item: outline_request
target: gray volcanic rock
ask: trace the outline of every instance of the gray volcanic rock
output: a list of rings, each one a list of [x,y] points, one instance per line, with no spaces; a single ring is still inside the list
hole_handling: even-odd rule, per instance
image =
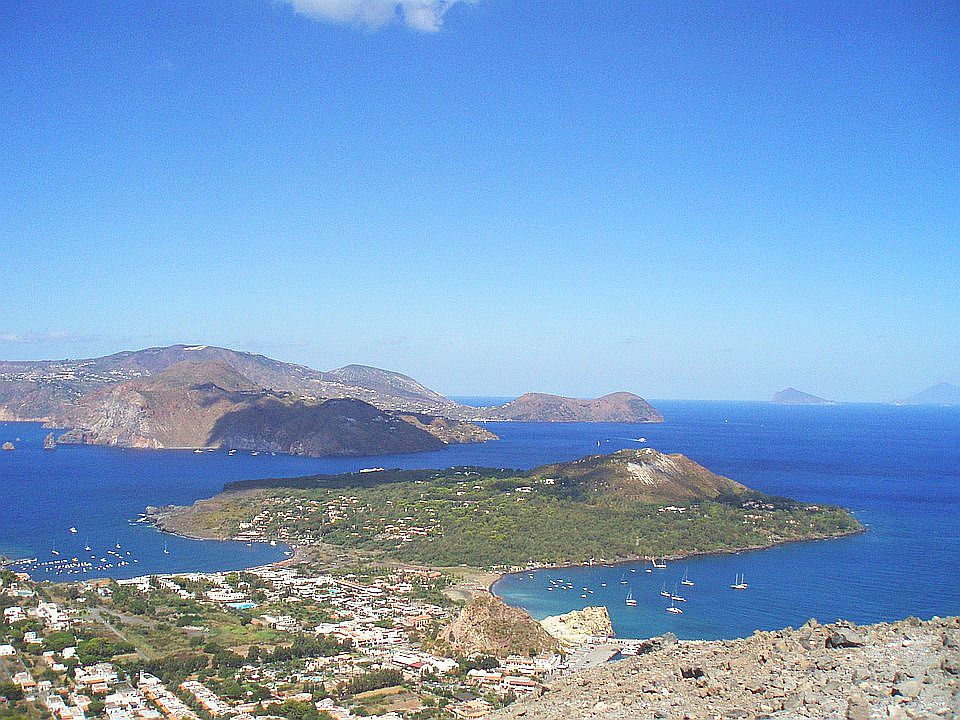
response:
[[[597,422],[632,423],[663,422],[663,416],[643,398],[628,392],[616,392],[594,399],[579,399],[539,393],[529,393],[502,405],[485,409],[484,415],[492,419],[532,422]]]
[[[594,637],[609,638],[613,637],[614,633],[609,613],[605,606],[592,606],[559,615],[545,617],[540,623],[560,644],[565,649],[575,648]]]
[[[957,649],[944,644],[944,637],[955,638],[960,630],[960,617],[922,621],[914,619],[862,627],[845,624],[822,626],[813,621],[796,630],[757,632],[745,639],[707,642],[685,641],[551,682],[542,697],[523,699],[489,716],[490,720],[566,720],[571,717],[598,720],[633,720],[637,718],[686,718],[690,720],[721,718],[846,718],[856,720],[875,718],[960,718],[960,678],[943,668],[960,659]],[[864,642],[860,646],[829,647],[826,640],[834,633],[855,633]]]

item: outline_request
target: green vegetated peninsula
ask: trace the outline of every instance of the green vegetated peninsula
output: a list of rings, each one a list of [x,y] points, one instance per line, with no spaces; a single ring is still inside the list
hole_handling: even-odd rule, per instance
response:
[[[600,562],[757,548],[786,542],[842,536],[863,531],[863,526],[844,509],[765,495],[712,472],[681,454],[665,454],[646,447],[540,467],[526,472],[477,468],[453,468],[446,470],[369,471],[354,474],[251,481],[230,484],[224,493],[189,507],[150,508],[149,515],[165,530],[200,537],[283,541],[298,545],[328,544],[389,558],[438,566],[464,565],[498,568],[538,564]]]

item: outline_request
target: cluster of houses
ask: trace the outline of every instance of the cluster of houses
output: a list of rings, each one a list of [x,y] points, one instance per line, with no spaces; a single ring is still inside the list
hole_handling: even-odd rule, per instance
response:
[[[534,692],[541,687],[543,677],[562,668],[560,656],[530,658],[512,655],[496,670],[472,670],[461,677],[457,661],[426,650],[420,640],[451,619],[449,610],[414,598],[418,587],[439,580],[441,573],[423,569],[398,570],[369,578],[325,574],[305,575],[290,567],[271,565],[246,571],[258,579],[256,584],[261,601],[274,607],[287,603],[312,603],[322,606],[330,619],[307,627],[291,615],[274,612],[255,614],[254,621],[282,632],[299,633],[308,632],[350,642],[353,652],[308,659],[303,666],[282,679],[266,668],[252,666],[241,669],[247,679],[296,682],[344,681],[372,667],[400,670],[406,680],[414,685],[429,678],[482,695],[517,696]],[[227,573],[186,575],[187,580],[204,582],[205,591],[195,599],[224,607],[254,609],[249,582],[227,582]],[[181,685],[215,718],[238,711],[199,683]],[[487,700],[469,695],[447,708],[455,717],[480,718],[494,708]],[[176,577],[123,581],[148,593],[155,585],[187,598],[196,596],[177,583]],[[351,718],[347,709],[324,707],[334,718]]]
[[[456,660],[428,651],[421,641],[451,619],[450,610],[418,599],[419,590],[436,587],[442,574],[424,569],[395,570],[371,577],[351,575],[304,574],[291,567],[272,565],[245,571],[253,576],[221,573],[145,577],[118,581],[145,594],[161,590],[227,610],[239,608],[252,611],[254,622],[288,633],[311,633],[349,642],[350,651],[326,657],[310,657],[292,665],[268,665],[252,661],[240,668],[237,676],[267,686],[274,697],[260,702],[235,702],[225,699],[198,680],[188,680],[171,690],[149,673],[141,673],[134,684],[119,676],[112,663],[77,664],[76,647],[34,654],[53,671],[71,679],[56,688],[48,679],[37,682],[27,669],[12,676],[31,700],[44,704],[57,720],[86,720],[92,697],[102,703],[107,720],[199,720],[198,708],[211,717],[250,720],[270,712],[270,705],[288,698],[283,688],[298,684],[343,682],[374,669],[399,670],[416,696],[440,687],[453,690],[454,700],[446,709],[456,718],[480,718],[492,711],[491,696],[515,696],[537,691],[544,675],[558,670],[560,658],[509,657],[498,669],[462,672]],[[43,622],[44,633],[25,632],[23,643],[41,645],[45,634],[71,629],[71,610],[49,602],[35,600],[4,608],[2,620],[10,625],[33,617]],[[325,622],[304,623],[302,613],[276,611],[286,605],[292,608],[308,604],[322,608]],[[338,720],[354,720],[352,711],[328,698],[313,703]],[[13,585],[4,592],[26,598],[34,593],[25,581],[21,587]],[[17,653],[13,645],[0,645],[0,658]],[[380,720],[403,720],[396,711],[379,716]],[[259,604],[270,605],[270,612],[255,612]],[[315,702],[307,693],[303,699]]]
[[[10,606],[3,610],[3,620],[5,624],[13,624],[29,618],[36,618],[42,622],[46,630],[54,632],[70,630],[71,621],[69,616],[65,610],[55,603],[41,602],[26,609],[20,605]],[[31,638],[36,639],[35,632]]]
[[[302,545],[309,545],[320,541],[323,534],[339,525],[350,527],[349,532],[357,536],[361,534],[358,528],[349,525],[357,517],[364,517],[374,522],[373,526],[361,528],[365,532],[374,533],[376,539],[393,543],[398,546],[438,532],[436,525],[426,526],[411,516],[398,517],[390,521],[377,518],[373,508],[363,503],[357,496],[331,495],[326,501],[298,498],[277,497],[263,499],[264,507],[249,520],[238,523],[237,530],[233,535],[234,540],[250,542],[268,539],[295,542]],[[310,525],[318,529],[310,533],[300,530],[294,534],[290,528],[298,526],[302,528],[305,520],[310,520]],[[391,506],[394,502],[387,500],[386,505]],[[430,515],[430,508],[425,508],[426,513]]]

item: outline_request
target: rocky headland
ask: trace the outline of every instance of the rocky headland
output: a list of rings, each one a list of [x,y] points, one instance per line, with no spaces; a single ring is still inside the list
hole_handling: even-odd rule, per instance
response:
[[[488,593],[479,593],[461,609],[457,617],[441,630],[438,640],[442,647],[451,655],[466,656],[481,654],[502,658],[515,654],[538,654],[544,652],[557,652],[559,648],[558,640],[523,610],[506,605],[500,598]]]
[[[611,638],[615,636],[608,610],[605,606],[590,606],[579,610],[575,610],[559,615],[545,617],[540,623],[559,643],[562,649],[566,651],[579,647],[593,638]]]
[[[821,718],[863,720],[960,717],[960,617],[922,621],[915,618],[863,627],[844,622],[824,626],[813,620],[798,629],[758,632],[748,638],[724,641],[679,641],[669,635],[647,644],[651,651],[548,683],[542,696],[523,699],[490,716],[491,720],[631,720],[646,718],[681,720],[784,718]]]

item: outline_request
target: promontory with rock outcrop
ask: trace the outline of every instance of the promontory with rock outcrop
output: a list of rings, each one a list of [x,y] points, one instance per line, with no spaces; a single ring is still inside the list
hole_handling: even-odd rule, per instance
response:
[[[643,447],[539,467],[529,471],[466,467],[443,470],[400,470],[245,481],[227,484],[225,492],[187,507],[151,508],[150,517],[163,529],[196,537],[279,540],[299,545],[336,545],[348,551],[441,567],[460,565],[491,568],[623,560],[759,548],[785,542],[835,537],[864,531],[861,524],[842,508],[769,496],[712,472],[687,457]]]
[[[314,455],[350,455],[396,453],[438,449],[445,444],[492,440],[497,436],[474,423],[486,421],[589,422],[659,422],[660,414],[636,394],[615,393],[590,401],[532,393],[500,406],[481,408],[456,403],[403,374],[363,365],[349,365],[330,371],[319,371],[259,355],[205,345],[172,345],[82,360],[42,361],[0,361],[0,420],[45,422],[51,427],[70,429],[56,441],[150,448],[218,447]]]

